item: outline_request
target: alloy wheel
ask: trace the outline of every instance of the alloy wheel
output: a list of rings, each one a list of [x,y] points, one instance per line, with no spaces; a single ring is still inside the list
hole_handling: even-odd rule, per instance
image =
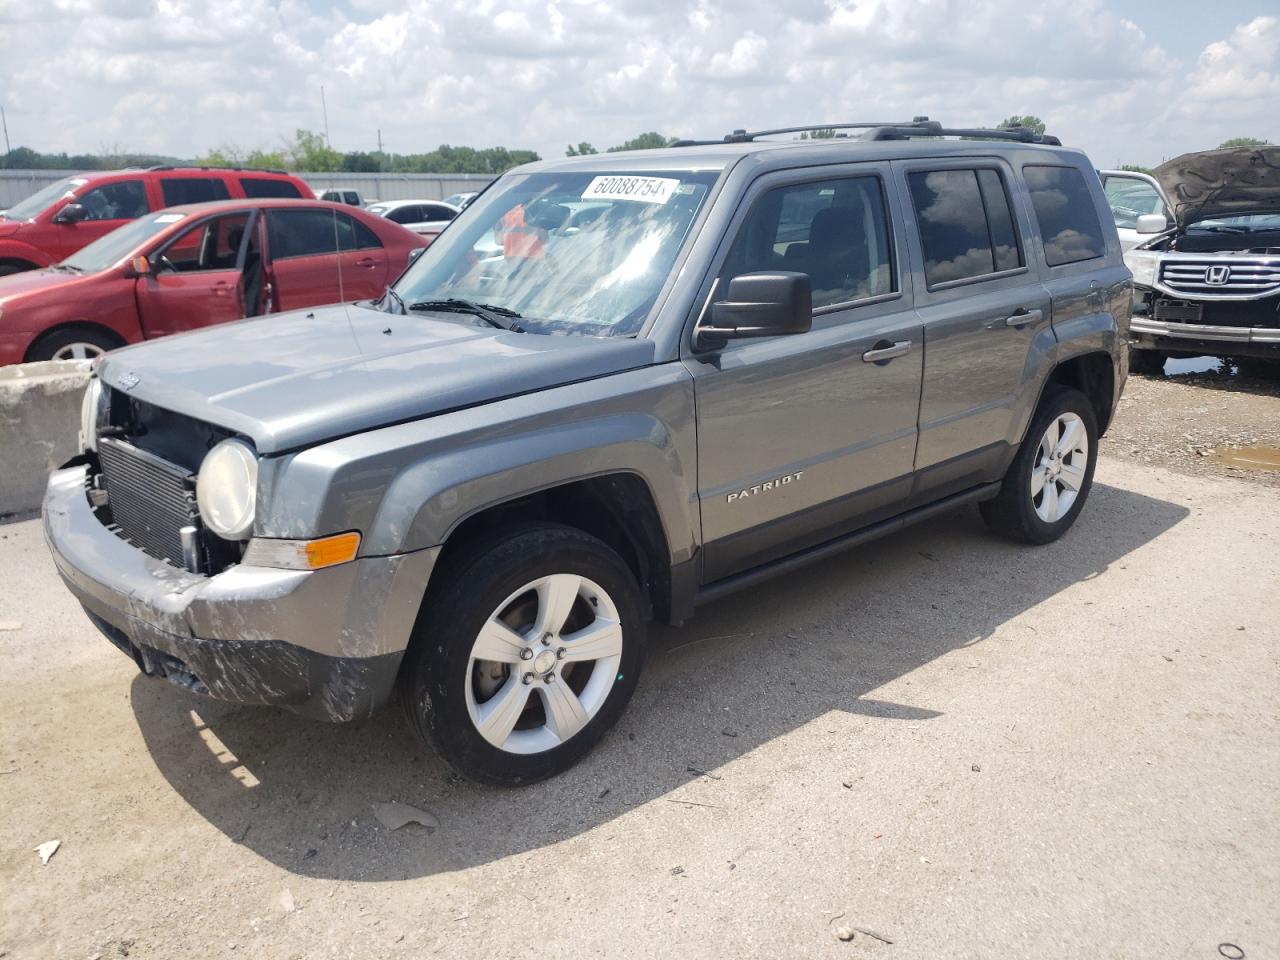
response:
[[[486,741],[507,753],[530,754],[553,749],[582,731],[602,708],[616,682],[623,651],[623,632],[617,607],[605,591],[591,579],[571,574],[555,574],[530,582],[508,596],[486,620],[472,646],[466,674],[466,704],[472,723]]]
[[[1088,432],[1082,419],[1074,413],[1066,412],[1051,421],[1041,439],[1031,471],[1030,492],[1034,509],[1041,520],[1047,523],[1056,523],[1070,512],[1083,486],[1088,465],[1089,447]]]

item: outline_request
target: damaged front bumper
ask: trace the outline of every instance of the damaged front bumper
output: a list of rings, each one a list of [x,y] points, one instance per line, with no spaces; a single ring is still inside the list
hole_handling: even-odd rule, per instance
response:
[[[241,703],[278,705],[317,719],[344,721],[367,716],[389,698],[438,549],[381,557],[367,557],[313,572],[238,565],[212,577],[190,573],[147,555],[107,529],[94,513],[86,494],[86,467],[57,469],[50,477],[43,509],[44,533],[61,577],[102,632],[136,661],[142,671],[219,699]]]

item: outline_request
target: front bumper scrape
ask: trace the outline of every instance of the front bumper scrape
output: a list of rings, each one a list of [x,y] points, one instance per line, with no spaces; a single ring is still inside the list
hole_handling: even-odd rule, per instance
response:
[[[238,565],[214,576],[195,575],[147,555],[105,527],[91,509],[86,493],[86,467],[68,466],[50,475],[43,510],[44,533],[61,578],[106,637],[136,660],[142,671],[219,699],[240,703],[277,705],[314,718],[340,722],[367,716],[389,698],[439,548],[381,557],[368,557],[313,572]]]

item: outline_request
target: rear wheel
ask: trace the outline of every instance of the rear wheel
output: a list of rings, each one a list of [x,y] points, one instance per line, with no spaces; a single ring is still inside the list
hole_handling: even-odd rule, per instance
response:
[[[1045,397],[1009,470],[996,497],[980,504],[983,518],[992,529],[1013,539],[1032,544],[1049,543],[1061,537],[1074,522],[1084,505],[1090,490],[1096,463],[1098,434],[1095,413],[1087,397],[1077,390],[1058,388]]]
[[[453,556],[444,580],[426,600],[401,684],[409,717],[420,733],[454,769],[473,780],[500,785],[525,785],[564,771],[578,761],[616,721],[634,691],[642,663],[645,627],[639,588],[624,561],[602,541],[577,529],[542,523],[508,531]]]
[[[82,327],[61,329],[45,335],[37,340],[28,351],[27,361],[55,360],[92,359],[123,345],[123,340],[108,331]]]
[[[1166,359],[1166,355],[1161,351],[1145,349],[1139,349],[1130,347],[1129,368],[1132,374],[1157,376],[1163,373]]]

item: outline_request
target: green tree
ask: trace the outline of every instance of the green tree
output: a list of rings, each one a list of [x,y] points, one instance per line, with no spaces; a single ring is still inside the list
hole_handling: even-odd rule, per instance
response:
[[[1016,127],[1024,127],[1039,135],[1043,135],[1046,130],[1046,123],[1034,115],[1015,115],[1007,118],[998,124],[998,128],[1004,129]]]
[[[635,150],[663,148],[669,146],[673,139],[655,132],[646,132],[620,145],[608,148],[607,152],[617,152]]]
[[[1151,168],[1139,165],[1129,164],[1123,164],[1117,168],[1123,171],[1141,173],[1149,175],[1153,175],[1155,171]]]
[[[576,145],[568,145],[566,152],[566,156],[570,157],[577,156],[593,155],[598,153],[598,150],[588,142],[584,141]]]
[[[267,169],[284,169],[287,165],[286,155],[281,151],[268,151],[261,149],[254,149],[246,156],[245,165],[251,167]]]
[[[343,170],[343,156],[329,146],[322,135],[302,128],[296,130],[294,143],[286,145],[285,152],[288,156],[294,169],[301,171],[316,172],[334,172]]]
[[[817,128],[813,130],[801,133],[800,139],[805,140],[834,139],[841,135],[837,133],[836,128]]]
[[[1263,139],[1259,139],[1251,137],[1237,137],[1226,140],[1219,145],[1219,148],[1248,147],[1268,145],[1270,141]]]
[[[205,155],[195,158],[194,163],[199,166],[218,167],[234,167],[243,166],[243,151],[237,146],[230,143],[209,150]]]

